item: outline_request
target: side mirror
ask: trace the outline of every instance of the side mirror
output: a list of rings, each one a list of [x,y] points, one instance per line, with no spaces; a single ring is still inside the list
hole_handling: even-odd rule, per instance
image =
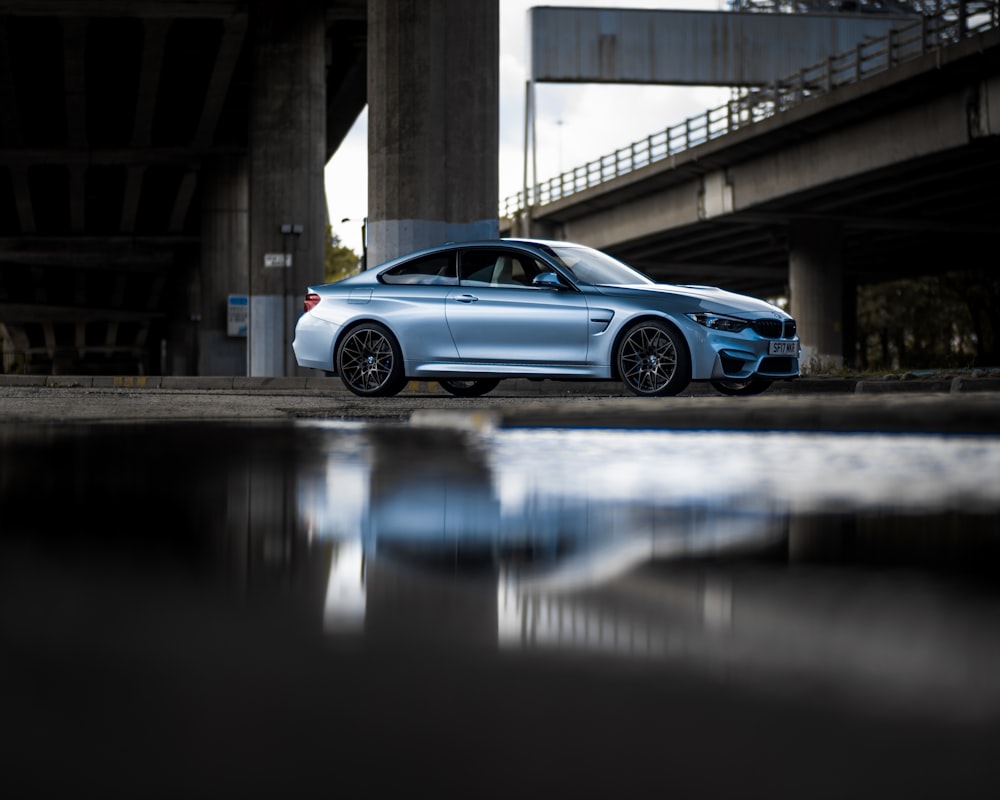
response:
[[[560,290],[565,288],[558,274],[554,272],[542,272],[534,277],[532,281],[532,285],[541,288]]]

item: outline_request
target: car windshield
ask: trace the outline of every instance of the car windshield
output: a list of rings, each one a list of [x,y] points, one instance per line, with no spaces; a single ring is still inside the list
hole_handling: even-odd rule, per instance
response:
[[[588,247],[551,245],[549,249],[563,267],[579,282],[592,285],[619,286],[641,284],[651,284],[655,282],[633,268],[602,252]]]

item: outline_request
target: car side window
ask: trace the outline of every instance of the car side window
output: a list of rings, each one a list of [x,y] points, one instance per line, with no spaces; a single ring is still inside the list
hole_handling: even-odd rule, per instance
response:
[[[498,253],[493,250],[477,250],[462,251],[460,258],[459,270],[460,284],[464,286],[490,286]]]
[[[531,287],[533,278],[542,271],[549,271],[547,267],[525,254],[507,251],[489,250],[470,250],[462,253],[460,261],[460,283],[464,286],[517,287]]]
[[[457,285],[454,254],[450,253],[441,253],[411,260],[390,269],[379,276],[381,281],[388,284],[449,285]]]

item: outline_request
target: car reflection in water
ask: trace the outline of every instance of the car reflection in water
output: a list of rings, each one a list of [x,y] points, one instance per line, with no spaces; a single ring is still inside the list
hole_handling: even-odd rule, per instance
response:
[[[563,496],[543,482],[531,487],[520,486],[522,474],[491,470],[484,441],[458,430],[411,427],[368,430],[368,451],[356,459],[332,458],[325,474],[303,483],[301,512],[313,534],[337,539],[325,612],[328,630],[362,629],[369,568],[376,562],[388,569],[449,571],[481,576],[487,571],[496,576],[504,598],[512,586],[542,584],[553,591],[583,590],[607,582],[650,560],[713,554],[757,552],[778,546],[785,538],[785,518],[747,502],[737,509],[652,502],[651,498],[603,497],[604,487],[594,486],[593,496]],[[510,609],[504,600],[497,603],[495,632],[507,626]]]
[[[412,426],[367,429],[364,448],[332,455],[325,468],[300,482],[300,512],[315,536],[336,539],[324,614],[329,633],[362,633],[369,639],[407,635],[457,646],[494,644],[505,650],[588,653],[641,661],[661,660],[702,672],[798,692],[804,683],[867,702],[978,715],[1000,714],[1000,651],[990,630],[1000,619],[996,598],[970,600],[962,585],[937,584],[918,572],[878,570],[897,559],[902,566],[994,570],[999,552],[991,483],[981,481],[981,469],[1000,459],[996,443],[953,443],[957,450],[928,458],[928,440],[881,442],[882,460],[857,457],[857,442],[832,441],[793,465],[802,489],[790,495],[765,490],[748,462],[788,488],[769,462],[802,442],[786,440],[769,456],[759,437],[747,436],[752,453],[740,453],[737,434],[727,436],[732,474],[724,490],[714,486],[727,470],[703,473],[699,457],[677,450],[654,455],[662,474],[645,481],[613,476],[653,471],[618,456],[588,469],[569,449],[547,457],[511,451],[510,434]],[[932,508],[902,513],[883,497],[906,499],[901,487],[926,473],[937,474],[949,460],[966,461],[967,469],[950,470],[954,484],[920,492]],[[855,467],[844,483],[829,477],[821,487],[811,468],[835,463],[847,457]],[[869,482],[856,493],[857,513],[844,513],[844,487],[852,482]],[[946,506],[952,494],[976,512],[957,521]],[[717,456],[704,436],[686,439],[711,464]],[[366,620],[366,607],[378,605],[378,618]],[[909,474],[884,468],[909,463]],[[435,610],[421,619],[422,603]]]

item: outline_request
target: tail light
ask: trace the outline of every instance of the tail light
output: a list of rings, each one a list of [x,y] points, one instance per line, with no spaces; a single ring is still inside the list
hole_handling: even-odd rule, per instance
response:
[[[303,306],[303,311],[308,312],[316,306],[321,300],[320,296],[316,293],[311,292],[306,294]]]

